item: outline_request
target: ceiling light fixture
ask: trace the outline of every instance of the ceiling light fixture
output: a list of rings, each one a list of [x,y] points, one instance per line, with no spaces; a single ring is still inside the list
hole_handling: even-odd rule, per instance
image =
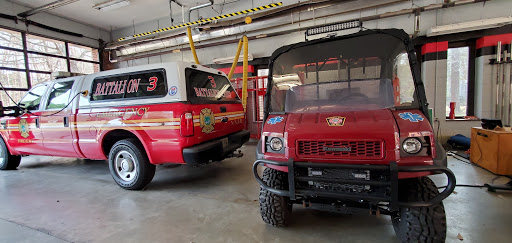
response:
[[[92,7],[95,9],[103,11],[108,11],[124,7],[130,5],[130,1],[128,0],[112,0],[98,4]]]
[[[79,0],[58,0],[42,6],[31,9],[21,13],[17,15],[24,18],[28,18],[27,17],[38,13],[43,12],[49,11],[59,7],[78,1]]]
[[[213,61],[216,64],[230,64],[234,62],[235,56],[232,56],[228,57],[214,58]],[[252,61],[254,59],[252,54],[250,52],[248,55],[248,61]],[[242,62],[242,59],[244,58],[239,58],[239,62]]]
[[[501,17],[467,22],[445,25],[439,26],[435,26],[428,30],[427,35],[428,37],[432,36],[436,36],[450,34],[479,30],[500,27],[512,23],[512,17]]]

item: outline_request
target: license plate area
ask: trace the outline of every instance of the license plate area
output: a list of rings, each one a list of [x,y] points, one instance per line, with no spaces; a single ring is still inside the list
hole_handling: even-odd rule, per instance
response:
[[[318,168],[314,168],[308,167],[306,172],[308,177],[313,178],[321,178],[330,179],[330,182],[314,181],[316,180],[307,181],[306,184],[299,185],[299,187],[305,187],[310,190],[317,190],[333,192],[348,192],[355,193],[372,192],[372,186],[360,182],[370,181],[372,174],[370,170],[360,169],[334,169]],[[350,183],[351,181],[357,183]]]

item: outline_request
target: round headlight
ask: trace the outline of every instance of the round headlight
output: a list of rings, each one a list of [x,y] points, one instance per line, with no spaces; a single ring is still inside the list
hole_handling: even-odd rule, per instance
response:
[[[282,148],[283,147],[283,143],[281,139],[279,138],[275,137],[270,140],[270,148],[275,151],[280,151]]]
[[[405,139],[402,145],[403,150],[408,153],[411,154],[415,154],[419,152],[422,148],[422,143],[416,138],[408,138],[406,139]]]

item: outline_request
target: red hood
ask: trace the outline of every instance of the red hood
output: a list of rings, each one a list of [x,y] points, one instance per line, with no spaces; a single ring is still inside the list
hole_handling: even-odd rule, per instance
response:
[[[286,129],[288,132],[288,140],[293,141],[297,139],[377,139],[394,141],[394,132],[398,132],[397,125],[391,111],[385,109],[379,110],[342,112],[320,113],[297,113],[288,115],[286,123]],[[339,121],[344,119],[343,124]]]
[[[279,132],[288,131],[284,136],[289,150],[287,154],[298,159],[310,160],[337,159],[342,158],[361,161],[372,160],[395,160],[397,155],[395,149],[395,134],[398,134],[398,128],[394,117],[391,111],[386,109],[380,110],[341,112],[307,113],[292,113],[284,116],[283,124],[276,124],[272,132]],[[325,153],[326,146],[332,149],[337,149],[351,147],[351,153]]]
[[[390,161],[396,161],[404,164],[419,164],[432,163],[432,157],[436,154],[421,156],[411,156],[401,157],[398,145],[402,139],[409,137],[417,137],[430,136],[431,150],[434,151],[433,134],[428,120],[417,110],[410,110],[394,111],[387,109],[373,110],[341,112],[305,113],[294,113],[275,115],[270,115],[265,123],[263,137],[284,137],[285,149],[284,153],[265,153],[265,159],[284,161],[291,157],[296,161],[303,161],[333,163],[339,163],[340,159],[347,163],[359,163],[386,164]]]

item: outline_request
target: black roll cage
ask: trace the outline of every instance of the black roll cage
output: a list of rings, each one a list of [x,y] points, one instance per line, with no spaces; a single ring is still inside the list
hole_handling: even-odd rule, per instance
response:
[[[270,103],[272,88],[273,67],[276,59],[281,55],[293,49],[311,45],[352,38],[366,35],[377,34],[384,34],[392,36],[402,41],[406,48],[407,53],[415,87],[416,96],[418,100],[419,109],[431,123],[430,117],[428,114],[428,105],[426,97],[424,85],[421,79],[420,69],[413,43],[408,34],[404,31],[400,29],[368,29],[352,34],[343,36],[319,39],[310,41],[301,42],[281,47],[274,51],[270,58],[269,67],[269,71],[267,83],[267,90],[264,99],[264,115],[263,120],[265,122],[270,112]],[[263,126],[266,124],[263,121]]]

